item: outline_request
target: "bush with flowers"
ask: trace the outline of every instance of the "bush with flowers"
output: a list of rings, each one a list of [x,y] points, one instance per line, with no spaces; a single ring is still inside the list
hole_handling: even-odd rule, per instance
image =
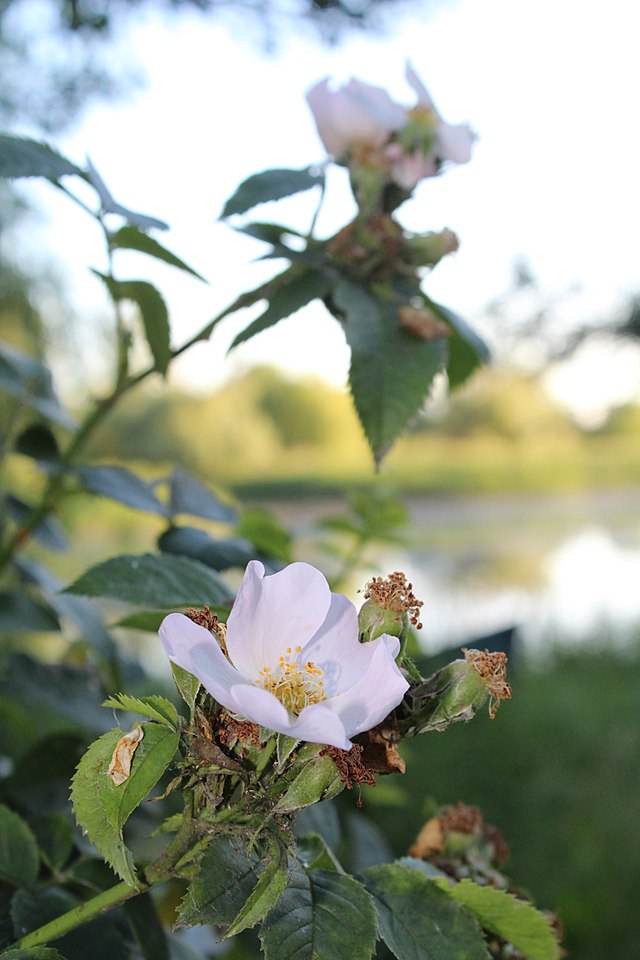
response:
[[[354,853],[342,843],[343,822],[332,798],[355,789],[357,808],[378,777],[403,774],[402,739],[444,730],[511,696],[504,654],[473,650],[424,678],[409,653],[423,604],[399,570],[368,582],[360,611],[311,565],[291,560],[282,532],[263,515],[241,518],[234,506],[180,468],[150,483],[119,464],[86,462],[85,447],[113,406],[142,381],[166,372],[172,361],[239,308],[266,300],[266,308],[235,339],[245,341],[318,298],[342,327],[351,352],[350,384],[354,405],[377,464],[425,399],[436,375],[444,371],[454,389],[488,356],[482,340],[451,310],[433,301],[423,289],[424,275],[458,245],[452,231],[409,233],[395,215],[419,182],[471,157],[472,133],[444,122],[412,67],[406,75],[418,98],[410,109],[393,102],[383,90],[354,80],[338,91],[323,80],[307,94],[322,141],[336,163],[347,168],[359,210],[333,238],[306,237],[279,223],[241,222],[239,229],[266,242],[289,266],[271,280],[239,298],[187,343],[172,347],[167,309],[159,291],[146,281],[116,276],[117,252],[133,249],[194,275],[193,270],[153,236],[165,224],[118,204],[92,163],[83,169],[45,144],[7,135],[0,139],[0,175],[9,178],[42,176],[92,215],[105,238],[107,268],[98,274],[114,303],[114,384],[76,425],[57,399],[49,370],[43,362],[0,345],[0,389],[15,402],[2,450],[12,463],[28,460],[39,469],[38,491],[30,501],[9,483],[2,493],[0,626],[8,636],[0,685],[0,947],[5,960],[143,957],[149,960],[202,956],[180,929],[209,925],[230,958],[253,957],[260,948],[269,960],[360,960],[392,954],[400,960],[552,959],[561,956],[553,919],[539,912],[502,872],[505,844],[474,807],[445,807],[425,825],[407,857],[376,860],[375,843]],[[42,549],[65,545],[57,514],[66,496],[99,495],[165,519],[157,552],[108,558],[64,588],[41,560]],[[241,216],[260,203],[316,188],[324,198],[325,166],[270,171],[248,178],[225,205],[224,216]],[[149,692],[150,682],[116,636],[120,630],[157,631],[173,672],[177,697]],[[49,663],[19,649],[22,636],[53,631],[68,639],[61,662]],[[98,601],[117,601],[121,617],[109,625]],[[182,522],[185,515],[215,524],[217,535]],[[245,571],[235,596],[225,576],[236,567]],[[140,337],[145,339],[151,362],[138,366]],[[65,795],[70,773],[73,818]],[[110,712],[121,719],[108,730]]]

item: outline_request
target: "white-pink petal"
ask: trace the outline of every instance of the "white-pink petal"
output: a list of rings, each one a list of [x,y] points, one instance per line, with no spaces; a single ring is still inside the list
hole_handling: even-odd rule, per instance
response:
[[[392,651],[397,649],[397,644],[387,645],[387,637],[383,636],[364,646],[373,649],[369,665],[365,673],[357,683],[340,695],[325,701],[326,705],[339,716],[349,737],[370,729],[385,718],[399,703],[410,686],[394,662]]]
[[[406,60],[405,75],[407,81],[417,95],[417,101],[419,105],[432,110],[438,115],[431,97],[426,87],[416,72],[410,60]]]
[[[324,703],[311,705],[303,710],[292,725],[292,735],[297,739],[314,743],[329,744],[343,750],[349,750],[352,744],[348,737],[341,719],[335,712],[330,710]]]
[[[251,721],[276,732],[301,740],[316,743],[328,743],[342,749],[349,749],[351,746],[340,718],[322,703],[315,704],[306,708],[297,716],[290,714],[277,699],[274,695],[261,688],[253,686],[243,686],[232,689],[232,693],[237,704],[239,714]]]
[[[437,133],[439,155],[442,160],[462,164],[470,161],[475,136],[470,128],[465,124],[455,125],[440,123]]]
[[[225,657],[217,641],[208,630],[179,613],[171,613],[163,620],[159,633],[167,655],[171,661],[198,678],[211,695],[222,705],[236,713],[238,706],[231,690],[246,681]]]
[[[337,159],[341,159],[350,147],[359,142],[379,147],[386,142],[391,133],[402,128],[406,122],[406,110],[393,101],[383,89],[351,79],[347,85],[336,90],[330,90],[329,81],[325,78],[309,90],[306,97],[313,114],[320,137],[327,151]]]
[[[366,671],[371,655],[366,645],[359,643],[358,615],[355,608],[349,599],[339,594],[332,594],[329,612],[325,621],[317,633],[302,650],[298,657],[300,663],[310,661],[323,670],[323,677],[326,695],[330,697],[353,685]]]
[[[280,655],[285,655],[288,647],[302,646],[322,625],[330,607],[331,593],[326,580],[320,571],[306,563],[294,563],[275,574],[265,577],[264,565],[257,561],[251,561],[248,565],[227,623],[226,644],[230,659],[244,677],[255,682],[265,667],[276,668]]]

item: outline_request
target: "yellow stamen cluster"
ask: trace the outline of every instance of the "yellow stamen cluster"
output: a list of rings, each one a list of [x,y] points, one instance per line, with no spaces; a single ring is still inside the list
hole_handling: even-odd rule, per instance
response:
[[[485,683],[490,696],[490,716],[493,720],[501,700],[510,699],[512,695],[510,687],[506,679],[507,657],[504,652],[493,652],[468,649],[463,647],[462,651],[467,662],[473,666]]]
[[[378,576],[373,578],[365,585],[364,600],[371,599],[381,607],[397,613],[402,613],[406,612],[411,623],[418,629],[422,629],[422,624],[419,620],[420,612],[423,602],[417,599],[413,591],[413,585],[407,581],[406,575],[400,571],[396,571],[383,578]]]
[[[307,706],[326,700],[326,695],[324,690],[323,671],[312,660],[301,664],[296,659],[301,650],[300,645],[294,648],[288,647],[285,655],[279,657],[278,665],[274,670],[266,666],[261,669],[257,681],[258,685],[274,695],[288,711],[297,715]]]

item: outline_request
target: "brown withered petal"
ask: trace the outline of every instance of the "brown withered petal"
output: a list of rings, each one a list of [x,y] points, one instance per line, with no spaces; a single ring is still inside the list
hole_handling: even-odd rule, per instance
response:
[[[433,817],[424,824],[417,837],[414,843],[409,850],[409,855],[416,858],[427,860],[434,853],[440,853],[443,848],[443,836],[441,822],[439,817]]]
[[[450,336],[451,332],[450,326],[438,318],[432,311],[422,307],[413,307],[406,305],[399,308],[399,325],[417,338],[428,341]]]
[[[400,738],[398,732],[397,723],[392,716],[376,727],[362,735],[363,745],[363,752],[362,757],[364,765],[369,769],[379,774],[404,774],[406,770],[406,763],[397,750],[397,744]]]
[[[115,786],[119,786],[129,779],[133,755],[144,736],[144,732],[141,726],[135,726],[132,730],[120,738],[113,752],[109,767],[107,772]]]

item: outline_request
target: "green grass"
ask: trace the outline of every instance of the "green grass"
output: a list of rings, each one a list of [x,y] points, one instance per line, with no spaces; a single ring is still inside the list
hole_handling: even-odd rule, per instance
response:
[[[238,463],[226,480],[237,495],[251,498],[330,495],[383,481],[401,493],[459,494],[537,492],[591,489],[637,485],[640,481],[640,449],[627,440],[599,437],[585,438],[580,444],[556,445],[551,442],[511,442],[489,438],[455,440],[435,437],[410,437],[400,442],[383,464],[378,478],[367,459],[347,464],[341,459],[309,451],[304,455],[295,450],[285,452],[278,462],[265,467],[258,477],[242,470]]]
[[[512,672],[513,700],[502,705],[494,722],[483,716],[466,725],[455,726],[441,734],[423,735],[403,747],[408,767],[406,776],[389,778],[374,791],[366,790],[364,811],[375,816],[399,854],[405,852],[423,823],[431,797],[442,803],[466,802],[480,806],[487,821],[500,827],[511,847],[512,855],[507,871],[517,883],[529,890],[540,906],[557,911],[564,925],[569,956],[578,960],[637,960],[640,937],[640,830],[640,657],[584,652],[558,655],[544,670],[523,667]]]

